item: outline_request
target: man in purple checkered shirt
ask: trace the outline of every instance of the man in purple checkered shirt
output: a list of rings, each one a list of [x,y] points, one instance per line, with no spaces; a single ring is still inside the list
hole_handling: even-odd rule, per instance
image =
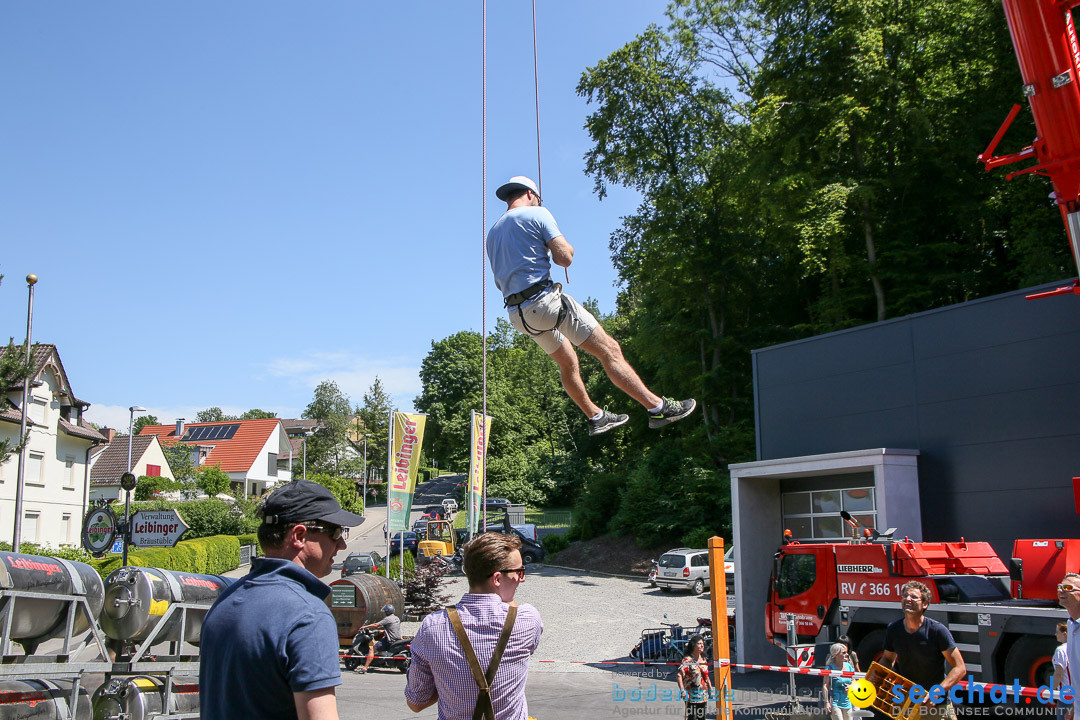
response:
[[[493,655],[508,612],[508,608],[525,576],[520,550],[521,542],[516,536],[490,532],[477,536],[464,547],[464,568],[471,588],[456,606],[467,636],[474,649],[481,667],[486,671]],[[447,612],[443,610],[427,616],[411,645],[412,657],[405,694],[408,706],[416,713],[437,702],[439,720],[469,720],[473,718],[479,692],[461,644],[454,633]],[[518,605],[516,621],[491,686],[490,693],[496,720],[528,720],[528,710],[525,694],[529,659],[538,646],[543,625],[538,611],[529,604]]]

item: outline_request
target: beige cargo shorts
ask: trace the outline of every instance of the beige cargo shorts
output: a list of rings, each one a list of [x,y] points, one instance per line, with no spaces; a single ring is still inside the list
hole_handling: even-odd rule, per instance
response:
[[[531,304],[520,307],[512,307],[508,309],[511,323],[516,330],[530,336],[549,355],[555,352],[561,345],[564,337],[576,346],[580,346],[584,341],[588,339],[599,323],[592,314],[571,296],[562,292],[562,284],[556,283]],[[566,316],[557,330],[553,329],[565,298],[567,308]],[[531,334],[522,324],[522,317],[532,331],[546,331],[536,335]]]

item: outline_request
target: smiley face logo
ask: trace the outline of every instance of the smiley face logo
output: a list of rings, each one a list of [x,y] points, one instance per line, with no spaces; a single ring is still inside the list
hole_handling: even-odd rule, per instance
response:
[[[876,698],[876,689],[874,685],[865,679],[857,679],[849,686],[848,691],[849,698],[852,704],[857,708],[864,709],[870,706]]]

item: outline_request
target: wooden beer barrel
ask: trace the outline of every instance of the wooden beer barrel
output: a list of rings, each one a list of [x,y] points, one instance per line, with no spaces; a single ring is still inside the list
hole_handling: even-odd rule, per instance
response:
[[[363,625],[371,624],[385,617],[382,607],[388,604],[393,606],[398,617],[402,617],[404,610],[404,598],[401,590],[397,583],[379,575],[360,573],[336,580],[330,583],[331,592],[328,602],[337,625],[340,644],[344,647],[350,646],[355,635]]]

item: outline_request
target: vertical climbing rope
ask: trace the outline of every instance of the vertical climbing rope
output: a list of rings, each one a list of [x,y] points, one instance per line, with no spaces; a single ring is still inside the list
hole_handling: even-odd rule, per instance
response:
[[[543,198],[541,164],[540,123],[539,86],[538,69],[537,34],[536,11],[536,1],[532,0],[532,9],[533,42],[534,58],[534,77],[535,99],[536,130],[537,148],[537,185],[541,198]]]
[[[482,0],[482,221],[481,244],[482,266],[482,403],[481,425],[484,445],[482,456],[482,531],[486,532],[486,502],[487,492],[486,469],[488,438],[488,430],[486,426],[487,410],[486,275],[486,234],[487,230],[486,211],[486,141],[487,101],[487,27],[486,0]],[[540,120],[536,2],[532,0],[532,15],[535,104],[537,152],[537,188],[543,198],[541,163]]]
[[[487,228],[486,215],[486,117],[487,83],[486,60],[487,56],[486,35],[486,0],[482,0],[482,116],[482,230],[481,234],[482,276],[482,356],[483,360],[482,381],[482,403],[481,426],[483,433],[484,451],[482,455],[481,477],[482,481],[482,495],[483,529],[486,533],[486,495],[487,491],[486,474],[486,465],[488,441],[486,424],[487,414],[487,356],[486,333],[486,251],[485,244]],[[467,498],[471,504],[471,486]]]

